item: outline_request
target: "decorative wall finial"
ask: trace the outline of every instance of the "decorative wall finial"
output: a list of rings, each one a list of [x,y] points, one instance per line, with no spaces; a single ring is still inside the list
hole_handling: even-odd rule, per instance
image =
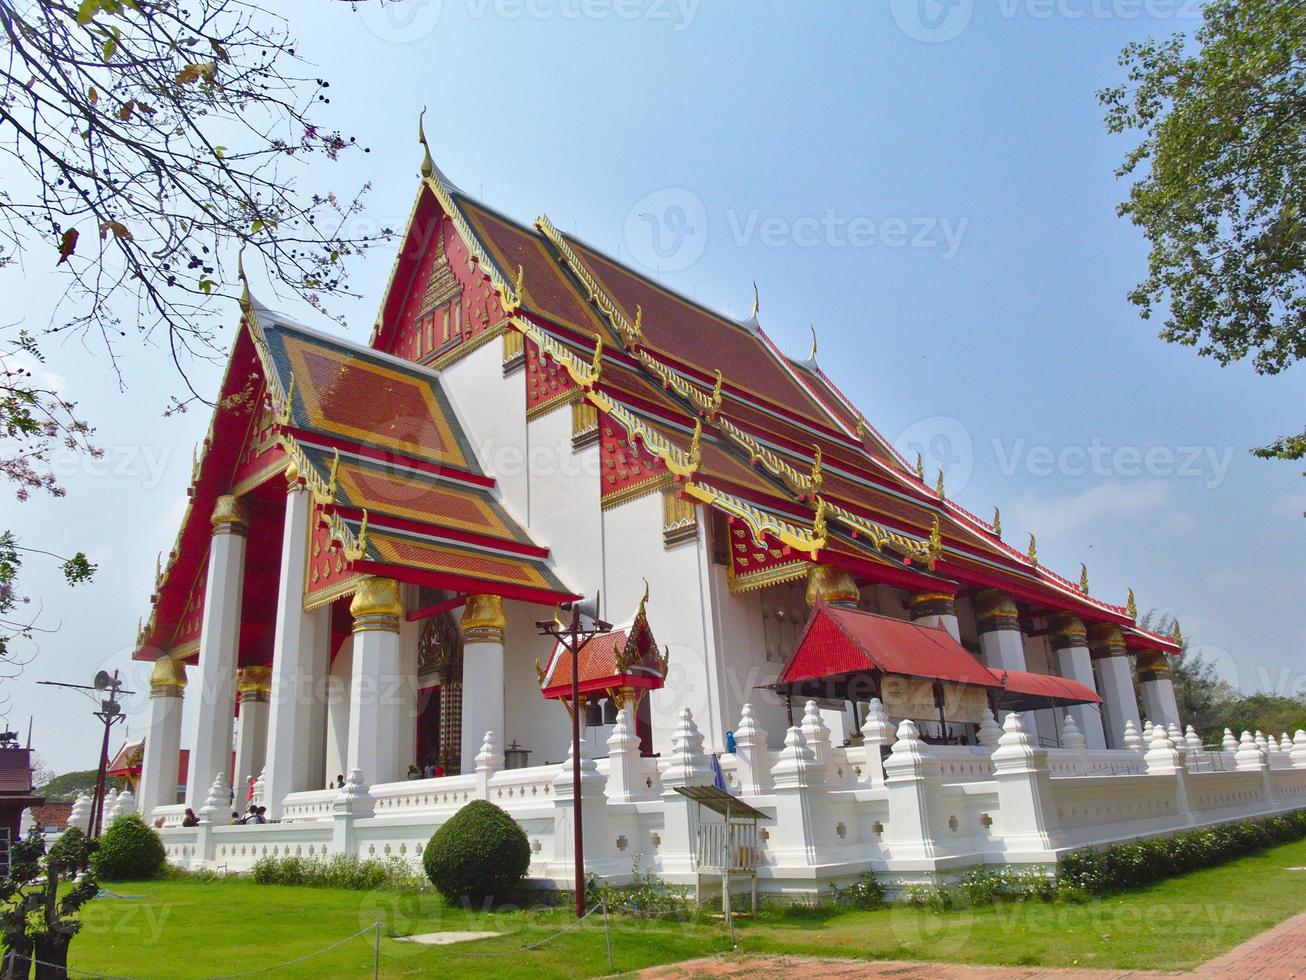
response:
[[[1127,596],[1127,611],[1131,619],[1136,621],[1138,616],[1138,611],[1133,588],[1129,588]]]
[[[423,149],[423,159],[421,165],[421,174],[423,178],[429,178],[433,176],[435,168],[424,130],[424,116],[427,109],[424,105],[419,115],[419,141]]]
[[[1027,555],[1029,561],[1034,567],[1038,566],[1039,562],[1037,550],[1037,541],[1034,532],[1029,532],[1029,543]]]
[[[1089,582],[1086,564],[1081,563],[1081,573],[1079,583],[1079,587],[1081,592],[1086,595],[1089,594]]]
[[[1000,508],[995,506],[994,511],[993,524],[993,528],[998,537],[1001,537],[1002,531]]]
[[[754,296],[754,302],[750,314],[750,318],[754,319],[758,316],[760,309],[760,298],[756,281],[753,282]]]

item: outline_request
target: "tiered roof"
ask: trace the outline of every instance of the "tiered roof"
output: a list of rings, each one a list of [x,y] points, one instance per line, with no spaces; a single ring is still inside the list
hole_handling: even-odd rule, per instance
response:
[[[554,226],[544,215],[529,228],[469,197],[451,185],[428,160],[412,221],[427,235],[447,218],[458,245],[499,302],[499,327],[523,335],[532,372],[527,404],[536,412],[579,398],[598,409],[604,438],[605,506],[672,485],[686,497],[706,503],[748,530],[752,552],[772,555],[756,576],[732,564],[731,588],[742,589],[800,576],[809,561],[827,561],[873,579],[918,589],[1001,588],[1038,608],[1066,611],[1129,628],[1150,646],[1176,652],[1176,640],[1137,631],[1133,608],[1108,603],[1040,564],[1035,553],[1008,546],[997,529],[951,500],[899,455],[838,390],[812,357],[800,362],[783,356],[761,328],[756,309],[747,321],[730,320],[658,284]],[[383,348],[395,341],[400,298],[388,294],[372,343]],[[401,257],[391,283],[413,279]]]

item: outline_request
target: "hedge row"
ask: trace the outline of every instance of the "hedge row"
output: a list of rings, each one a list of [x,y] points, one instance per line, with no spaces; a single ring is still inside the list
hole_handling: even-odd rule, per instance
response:
[[[1058,881],[1091,895],[1102,895],[1212,866],[1276,845],[1306,838],[1306,810],[1297,810],[1282,815],[1182,832],[1169,837],[1143,840],[1074,852],[1063,858],[1058,873]]]

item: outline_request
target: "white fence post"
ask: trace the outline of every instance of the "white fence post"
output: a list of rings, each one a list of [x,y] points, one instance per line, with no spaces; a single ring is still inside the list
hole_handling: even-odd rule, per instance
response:
[[[1005,720],[1004,731],[993,757],[1001,815],[1003,838],[1008,847],[1017,850],[1049,850],[1052,846],[1052,837],[1059,827],[1045,750],[1038,748],[1024,728],[1019,713],[1012,712]]]

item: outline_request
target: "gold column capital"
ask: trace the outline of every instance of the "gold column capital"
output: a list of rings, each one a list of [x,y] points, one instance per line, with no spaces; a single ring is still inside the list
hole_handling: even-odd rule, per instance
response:
[[[955,595],[951,593],[942,591],[929,591],[912,594],[909,601],[910,616],[913,621],[933,616],[956,616]]]
[[[506,624],[501,597],[496,595],[479,594],[467,596],[461,619],[461,626],[465,642],[503,642]]]
[[[996,589],[988,589],[977,593],[974,599],[974,609],[979,632],[986,633],[1006,630],[1019,631],[1019,612],[1012,597],[1004,591]]]
[[[271,667],[265,666],[251,666],[237,670],[237,692],[241,701],[266,701],[270,700],[271,674]]]
[[[233,495],[222,495],[217,498],[211,517],[212,533],[216,535],[226,533],[245,535],[248,529],[248,514],[242,499]]]
[[[164,656],[155,661],[150,680],[151,697],[183,697],[187,681],[184,661],[167,656]]]
[[[1122,633],[1117,625],[1109,623],[1093,623],[1088,627],[1087,636],[1090,649],[1095,659],[1116,656],[1122,656],[1126,654],[1126,646]]]
[[[1146,649],[1139,651],[1136,660],[1137,674],[1140,682],[1168,679],[1172,679],[1172,671],[1169,660],[1164,652],[1156,649]]]
[[[398,632],[400,618],[404,612],[397,581],[391,578],[369,575],[359,580],[350,605],[350,612],[354,619],[353,632],[357,633],[369,630],[378,630]]]
[[[831,605],[856,606],[860,599],[860,593],[850,573],[843,569],[823,563],[815,563],[809,566],[806,593],[806,600],[809,607],[814,607],[818,598]]]
[[[1087,629],[1081,618],[1073,613],[1062,612],[1056,614],[1049,619],[1048,626],[1050,644],[1054,650],[1058,650],[1073,647],[1084,647],[1088,646],[1087,635]]]

